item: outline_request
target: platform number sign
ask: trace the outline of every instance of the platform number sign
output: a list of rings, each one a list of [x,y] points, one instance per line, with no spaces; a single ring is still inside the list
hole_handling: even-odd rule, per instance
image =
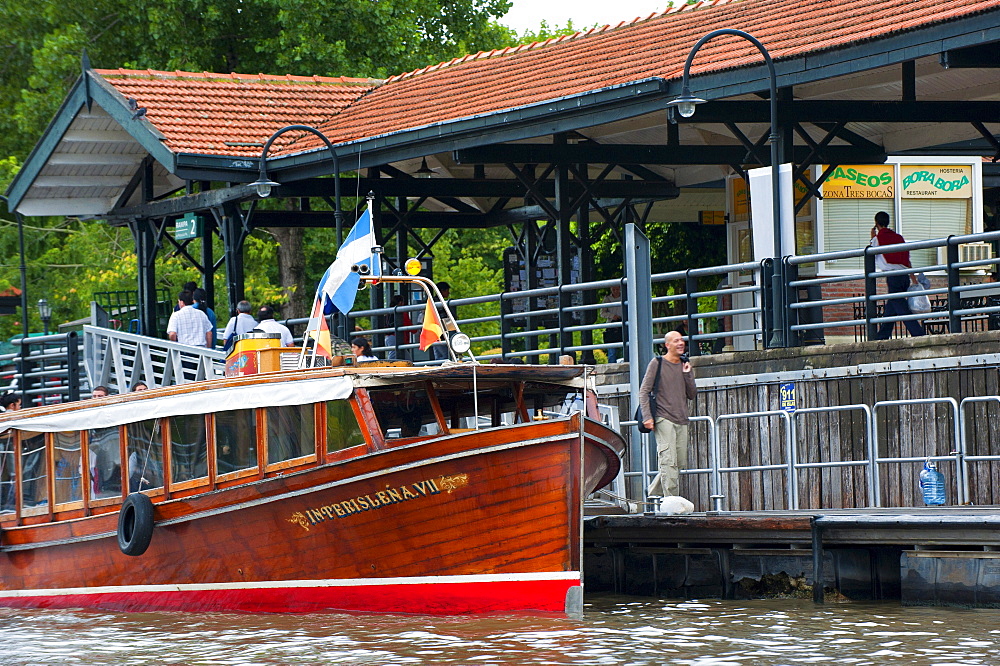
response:
[[[779,401],[780,409],[789,412],[794,412],[796,408],[795,385],[794,383],[784,383],[779,385]]]
[[[176,220],[175,225],[175,240],[186,240],[200,237],[202,230],[202,222],[201,217],[193,213],[189,213]]]

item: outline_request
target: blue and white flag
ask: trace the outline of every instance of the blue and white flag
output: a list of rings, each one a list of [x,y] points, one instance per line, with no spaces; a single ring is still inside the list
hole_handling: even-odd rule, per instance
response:
[[[346,237],[337,254],[335,260],[326,271],[320,282],[318,290],[322,298],[331,302],[342,313],[348,313],[353,307],[360,282],[359,274],[351,270],[352,265],[367,266],[370,270],[370,276],[381,276],[381,267],[379,258],[372,254],[372,249],[376,244],[370,205]]]

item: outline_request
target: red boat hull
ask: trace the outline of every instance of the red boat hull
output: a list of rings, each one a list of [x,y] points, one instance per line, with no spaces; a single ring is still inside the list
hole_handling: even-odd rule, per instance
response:
[[[223,611],[286,613],[300,613],[330,611],[442,614],[461,614],[520,611],[541,611],[564,612],[572,589],[580,585],[579,571],[562,574],[435,577],[387,579],[282,581],[241,584],[141,586],[26,591],[22,594],[3,596],[3,605],[8,607],[59,608],[85,607],[126,611]]]
[[[164,500],[154,506],[156,525],[149,550],[137,558],[119,552],[115,532],[117,513],[5,530],[0,579],[0,605],[19,607],[91,607],[134,611],[155,610],[282,612],[344,611],[446,614],[484,612],[577,610],[582,600],[580,535],[583,497],[614,476],[622,442],[616,432],[579,417],[442,437],[187,498]]]

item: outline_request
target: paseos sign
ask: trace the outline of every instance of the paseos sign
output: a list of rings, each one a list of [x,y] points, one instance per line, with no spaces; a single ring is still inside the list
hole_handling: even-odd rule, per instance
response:
[[[844,165],[835,167],[833,171],[823,183],[823,198],[840,199],[838,198],[891,199],[894,195],[894,181],[892,165]]]

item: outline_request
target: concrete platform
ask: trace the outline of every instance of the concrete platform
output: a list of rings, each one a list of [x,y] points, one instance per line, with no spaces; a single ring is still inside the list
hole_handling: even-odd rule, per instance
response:
[[[829,598],[856,600],[899,600],[905,603],[975,606],[1000,606],[1000,507],[940,507],[928,508],[844,510],[817,512],[701,513],[679,516],[647,514],[590,517],[584,520],[584,586],[588,591],[674,598],[752,598],[776,596],[812,597],[819,603]]]

